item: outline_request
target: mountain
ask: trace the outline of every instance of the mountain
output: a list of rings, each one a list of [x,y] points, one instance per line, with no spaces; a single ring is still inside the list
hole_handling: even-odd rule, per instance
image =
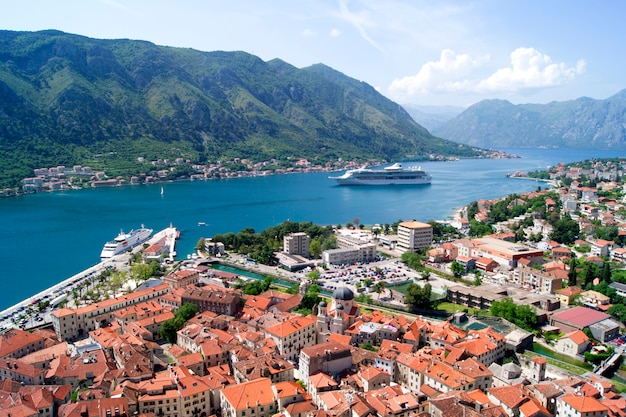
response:
[[[477,150],[435,137],[413,120],[401,106],[385,98],[367,84],[353,79],[322,64],[300,69],[278,59],[265,62],[255,56],[242,52],[205,52],[189,49],[158,46],[148,42],[131,40],[101,40],[49,30],[38,32],[0,31],[0,184],[31,175],[34,167],[81,164],[98,169],[110,169],[103,160],[114,157],[118,172],[133,172],[140,156],[146,160],[181,157],[199,163],[239,157],[257,161],[273,159],[306,158],[317,161],[364,159],[393,160],[409,155],[437,154],[475,157]]]
[[[434,135],[474,146],[489,147],[539,147],[574,148],[626,149],[626,89],[604,100],[597,100],[585,97],[570,101],[541,104],[525,104],[515,105],[503,100],[484,100],[470,107],[458,116],[441,126],[432,130]]]
[[[465,109],[461,107],[449,106],[430,106],[422,105],[402,104],[403,107],[416,122],[430,131],[435,129],[452,119],[464,111]]]

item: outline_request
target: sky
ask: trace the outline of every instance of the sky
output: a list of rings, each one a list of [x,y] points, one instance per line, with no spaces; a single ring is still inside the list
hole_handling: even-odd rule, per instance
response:
[[[614,0],[595,2],[576,0],[308,0],[36,0],[3,1],[0,16],[0,29],[22,31],[53,29],[94,38],[146,40],[159,45],[189,48],[205,51],[246,51],[266,61],[278,58],[298,68],[322,63],[356,79],[370,84],[382,94],[400,104],[465,107],[485,99],[505,99],[515,104],[573,100],[584,96],[603,100],[625,88],[626,1]]]

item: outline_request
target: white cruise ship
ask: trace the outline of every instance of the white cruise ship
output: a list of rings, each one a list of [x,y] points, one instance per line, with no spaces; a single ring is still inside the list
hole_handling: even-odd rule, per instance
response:
[[[154,229],[147,229],[142,226],[140,229],[132,230],[128,233],[121,231],[115,239],[106,243],[103,248],[100,257],[102,259],[106,259],[122,253],[139,245],[149,239]]]
[[[412,166],[404,169],[401,163],[396,163],[383,169],[369,169],[365,167],[346,171],[343,175],[329,178],[334,180],[340,185],[406,185],[431,184],[431,176],[419,167]]]

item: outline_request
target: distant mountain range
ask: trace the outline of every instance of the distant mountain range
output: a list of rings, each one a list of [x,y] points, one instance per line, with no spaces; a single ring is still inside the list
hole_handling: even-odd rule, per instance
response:
[[[434,106],[422,105],[402,104],[403,107],[416,122],[430,131],[432,131],[443,125],[457,116],[466,109],[462,107],[450,106]]]
[[[57,31],[25,32],[0,31],[0,185],[31,174],[34,167],[81,164],[103,169],[101,156],[115,154],[119,164],[131,170],[139,157],[146,159],[182,157],[198,163],[239,157],[257,161],[273,159],[308,158],[314,162],[344,159],[398,160],[408,155],[420,156],[431,154],[458,156],[477,156],[478,150],[435,137],[413,120],[401,106],[387,99],[366,83],[360,82],[321,64],[299,69],[278,59],[267,62],[244,52],[205,52],[189,49],[158,46],[148,42],[128,40],[98,40]]]
[[[619,149],[626,149],[626,89],[605,100],[598,100],[585,97],[570,101],[541,104],[525,104],[515,105],[503,100],[486,100],[473,105],[447,122],[432,129],[432,133],[440,137],[474,146],[486,148],[528,147]]]

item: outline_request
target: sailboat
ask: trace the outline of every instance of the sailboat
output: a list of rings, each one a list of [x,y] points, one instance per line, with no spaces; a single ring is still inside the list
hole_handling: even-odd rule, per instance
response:
[[[161,185],[160,194],[163,195],[164,195],[164,190],[162,186]]]

